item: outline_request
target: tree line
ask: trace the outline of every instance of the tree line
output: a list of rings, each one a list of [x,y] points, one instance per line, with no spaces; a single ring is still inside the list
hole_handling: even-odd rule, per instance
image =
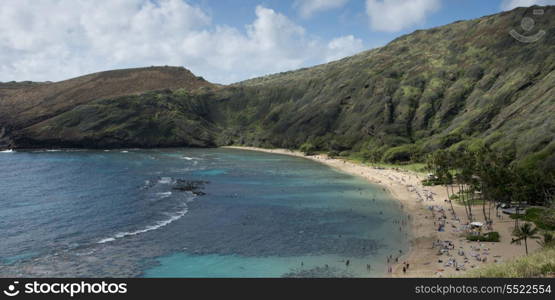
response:
[[[450,199],[454,194],[464,206],[467,219],[472,222],[478,212],[473,210],[473,203],[481,203],[481,211],[487,224],[492,221],[492,211],[496,211],[502,203],[514,206],[517,211],[527,205],[550,207],[553,203],[555,194],[555,172],[551,171],[546,172],[541,170],[522,166],[509,154],[492,150],[486,146],[474,151],[468,150],[439,150],[427,156],[426,161],[427,168],[435,175],[427,181],[431,184],[440,184],[444,186]],[[515,218],[515,226],[518,226],[518,218]]]

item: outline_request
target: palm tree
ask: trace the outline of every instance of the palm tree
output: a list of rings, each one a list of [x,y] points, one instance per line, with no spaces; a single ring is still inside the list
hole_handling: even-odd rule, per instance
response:
[[[455,176],[456,181],[458,185],[459,189],[458,195],[465,208],[466,215],[469,222],[473,222],[474,218],[472,211],[472,199],[475,192],[473,188],[472,176],[474,171],[474,163],[472,155],[467,151],[466,150],[459,152],[453,152],[452,155],[454,156],[453,160],[457,168],[458,172]]]
[[[513,234],[516,238],[511,241],[511,243],[518,243],[522,240],[524,240],[525,245],[526,255],[528,255],[527,239],[537,239],[540,237],[536,235],[538,232],[538,228],[532,227],[533,226],[529,223],[524,223],[524,224],[517,228],[513,231]]]
[[[449,153],[443,150],[438,150],[428,156],[427,163],[428,169],[436,176],[438,181],[444,186],[446,190],[447,198],[451,206],[451,210],[455,219],[458,219],[455,211],[450,196],[449,187],[450,185],[452,189],[453,177],[450,171],[451,162]]]

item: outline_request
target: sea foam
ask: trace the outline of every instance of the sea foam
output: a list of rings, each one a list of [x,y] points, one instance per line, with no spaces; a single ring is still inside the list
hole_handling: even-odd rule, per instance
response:
[[[123,237],[133,236],[155,230],[164,227],[181,218],[188,212],[187,204],[183,203],[180,210],[172,214],[169,214],[169,218],[164,220],[159,221],[151,225],[149,225],[141,229],[135,231],[125,232],[120,232],[111,237],[106,238],[99,241],[98,240],[98,244],[102,244],[112,242],[118,239],[125,238]],[[189,202],[193,199],[186,199],[185,202]]]

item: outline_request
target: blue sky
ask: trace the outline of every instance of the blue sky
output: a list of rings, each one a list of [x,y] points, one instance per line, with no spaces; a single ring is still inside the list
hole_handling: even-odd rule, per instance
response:
[[[217,24],[234,26],[241,29],[246,25],[251,23],[255,18],[254,8],[258,5],[273,9],[285,15],[298,24],[302,25],[309,32],[325,39],[332,39],[338,36],[352,35],[363,40],[365,48],[370,48],[384,44],[403,34],[410,33],[417,29],[430,28],[451,23],[458,20],[472,19],[487,15],[494,14],[502,11],[503,5],[503,0],[450,0],[440,1],[440,9],[428,16],[425,21],[395,32],[387,32],[372,30],[369,25],[368,15],[366,13],[366,2],[362,0],[355,0],[347,1],[345,5],[336,9],[332,9],[325,11],[316,12],[309,17],[303,17],[295,7],[294,0],[283,0],[277,1],[265,0],[196,0],[190,2],[198,5],[210,13]]]
[[[22,80],[45,81],[58,81],[89,73],[112,69],[158,65],[170,65],[183,66],[213,82],[230,83],[254,77],[325,63],[369,49],[382,46],[399,36],[420,29],[424,29],[492,14],[520,6],[555,4],[554,0],[156,0],[3,0],[0,15],[0,81]]]

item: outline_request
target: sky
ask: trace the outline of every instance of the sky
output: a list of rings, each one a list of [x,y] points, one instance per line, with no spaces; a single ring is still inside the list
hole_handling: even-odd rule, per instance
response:
[[[381,46],[400,36],[411,32],[492,14],[522,6],[555,4],[555,0],[1,0],[0,19],[0,81],[59,81],[94,72],[123,68],[170,65],[184,67],[212,82],[227,84],[259,76],[325,63]]]

